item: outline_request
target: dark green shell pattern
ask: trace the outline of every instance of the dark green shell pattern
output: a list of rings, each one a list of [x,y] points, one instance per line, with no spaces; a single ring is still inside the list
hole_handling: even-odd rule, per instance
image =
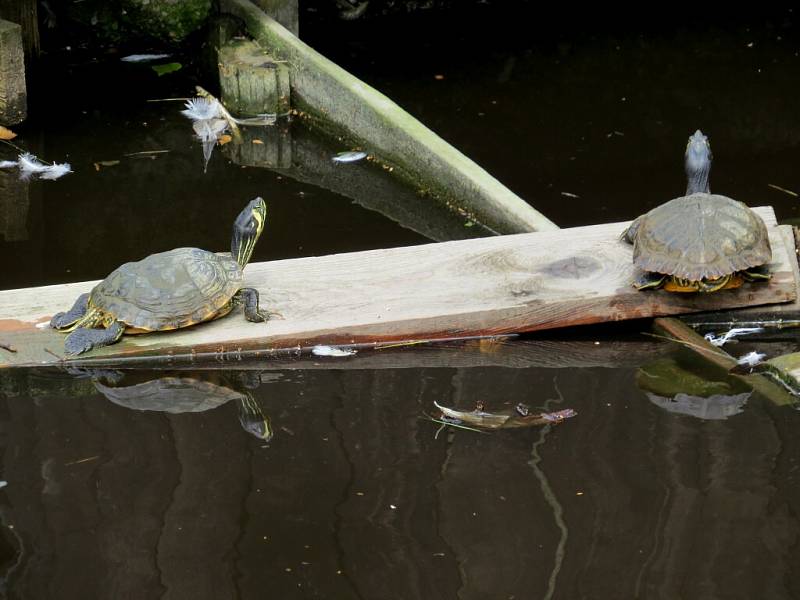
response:
[[[646,271],[668,274],[693,281],[716,278],[769,263],[772,255],[766,227],[763,220],[743,203],[721,195],[698,193],[674,199],[653,209],[637,219],[625,235],[634,245],[633,257],[635,265]]]
[[[152,331],[174,329],[191,325],[211,319],[228,304],[234,294],[242,287],[243,273],[241,267],[228,253],[215,253],[195,248],[179,248],[170,251],[151,255],[140,261],[123,264],[91,291],[90,303],[131,327]]]
[[[108,399],[118,405],[137,410],[161,411],[175,414],[189,412],[201,412],[215,408],[231,400],[237,400],[245,397],[242,393],[230,388],[186,377],[165,377],[125,387],[108,386],[98,381],[94,381],[95,387]]]

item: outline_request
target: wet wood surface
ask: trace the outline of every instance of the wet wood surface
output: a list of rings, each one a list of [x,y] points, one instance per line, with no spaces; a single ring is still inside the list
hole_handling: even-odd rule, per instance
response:
[[[237,310],[223,319],[174,332],[127,336],[120,343],[88,353],[69,362],[123,366],[126,360],[157,356],[167,362],[198,357],[234,360],[245,357],[265,358],[284,351],[321,344],[390,344],[409,341],[497,335],[603,322],[792,301],[796,295],[795,255],[791,227],[777,226],[771,208],[758,209],[769,225],[773,256],[771,281],[709,295],[635,291],[631,284],[634,276],[630,246],[618,238],[628,223],[614,223],[560,230],[250,264],[245,271],[245,284],[260,290],[263,308],[280,313],[265,324],[248,323]],[[63,349],[64,335],[45,326],[54,313],[67,309],[78,295],[91,289],[95,281],[0,292],[0,343],[17,351],[0,350],[0,366],[56,364],[66,359]]]

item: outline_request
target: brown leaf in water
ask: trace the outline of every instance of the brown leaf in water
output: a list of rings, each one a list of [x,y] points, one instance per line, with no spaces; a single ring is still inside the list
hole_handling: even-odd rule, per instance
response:
[[[16,138],[17,134],[7,128],[0,125],[0,139],[5,140],[10,140]]]
[[[217,140],[220,145],[224,145],[232,141],[232,136],[227,134],[222,134],[224,135],[219,136],[218,140]]]
[[[96,171],[100,171],[100,167],[109,167],[118,165],[121,162],[118,160],[105,160],[99,161],[93,163]]]

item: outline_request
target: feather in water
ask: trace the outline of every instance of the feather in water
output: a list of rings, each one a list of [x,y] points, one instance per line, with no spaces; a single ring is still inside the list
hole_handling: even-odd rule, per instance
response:
[[[72,172],[71,167],[68,163],[54,163],[50,165],[43,163],[35,156],[29,153],[21,153],[18,158],[17,165],[20,171],[20,180],[27,180],[37,174],[41,179],[53,180],[57,179],[68,173]]]
[[[181,111],[183,115],[194,121],[199,121],[218,118],[222,116],[221,108],[218,101],[205,98],[195,98],[187,101],[185,110]]]

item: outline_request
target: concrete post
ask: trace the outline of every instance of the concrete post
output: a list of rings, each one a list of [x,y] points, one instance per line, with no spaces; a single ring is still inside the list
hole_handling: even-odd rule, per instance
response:
[[[229,110],[237,116],[251,116],[266,113],[284,114],[290,110],[290,72],[288,64],[277,62],[253,41],[234,40],[221,48],[219,54],[219,72],[222,101]]]

